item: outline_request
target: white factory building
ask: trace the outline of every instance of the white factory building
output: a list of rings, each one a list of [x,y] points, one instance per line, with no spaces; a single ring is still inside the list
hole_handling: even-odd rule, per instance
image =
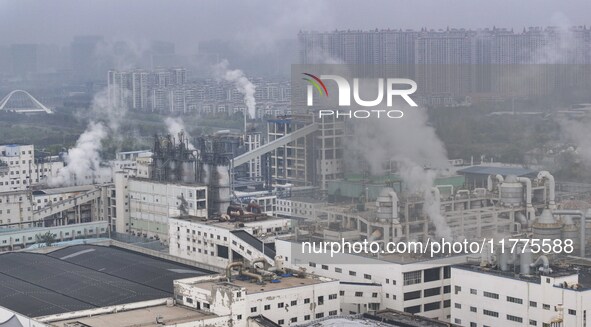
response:
[[[340,315],[339,286],[339,281],[312,275],[304,272],[288,273],[279,278],[262,284],[249,281],[253,278],[257,278],[257,274],[247,273],[241,269],[242,275],[211,276],[197,277],[187,279],[175,280],[175,298],[177,303],[221,316],[229,317],[229,326],[240,327],[252,326],[248,318],[261,315],[275,323],[281,326],[287,326],[308,323],[321,318]]]
[[[579,271],[572,266],[556,269],[552,272],[540,274],[532,270],[528,276],[511,271],[505,272],[495,269],[476,266],[463,265],[452,267],[452,318],[451,322],[463,326],[529,326],[552,327],[586,326],[589,324],[587,316],[591,311],[591,292],[588,272]]]
[[[237,261],[250,261],[260,258],[265,258],[270,264],[274,259],[276,254],[273,248],[268,243],[258,240],[289,234],[292,230],[291,220],[287,219],[273,218],[261,215],[255,220],[233,221],[222,221],[216,220],[206,221],[194,218],[174,219],[169,219],[169,241],[169,253],[175,256],[200,262],[224,269],[229,263]]]
[[[169,230],[169,218],[184,216],[189,216],[207,219],[207,186],[202,185],[162,182],[132,178],[125,172],[117,172],[114,179],[115,183],[111,206],[111,225],[113,231],[121,233],[129,233],[147,238],[158,239],[168,244]]]
[[[33,185],[43,182],[50,176],[55,176],[59,170],[63,167],[63,162],[58,160],[36,161],[34,156],[35,151],[33,145],[23,145],[12,144],[8,145],[0,145],[0,192],[19,191],[28,189]]]
[[[373,257],[348,254],[338,254],[333,258],[325,254],[303,254],[301,244],[288,241],[276,240],[276,247],[277,255],[285,258],[285,266],[296,269],[305,268],[307,272],[322,276],[336,279],[341,281],[341,305],[344,314],[351,314],[373,312],[388,308],[446,321],[451,317],[450,303],[451,299],[451,265],[466,262],[466,256],[459,256],[443,258],[419,258],[402,255],[388,255]]]

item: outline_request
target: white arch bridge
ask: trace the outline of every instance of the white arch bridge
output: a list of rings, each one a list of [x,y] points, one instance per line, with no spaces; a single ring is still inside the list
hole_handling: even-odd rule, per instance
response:
[[[33,113],[44,112],[49,114],[52,113],[52,110],[48,108],[36,99],[30,94],[26,91],[22,90],[14,90],[4,97],[0,102],[0,111],[7,111],[19,113]]]

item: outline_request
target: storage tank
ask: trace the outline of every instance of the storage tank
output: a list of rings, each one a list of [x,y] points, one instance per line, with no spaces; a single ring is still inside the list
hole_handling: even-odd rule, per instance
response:
[[[523,187],[522,183],[518,182],[516,175],[508,175],[500,186],[501,198],[501,202],[504,206],[513,207],[520,206],[523,201]]]
[[[563,227],[562,230],[562,239],[564,240],[569,239],[573,241],[573,246],[576,252],[580,250],[580,233],[579,229],[574,222],[572,216],[568,215],[564,215],[562,218]]]
[[[562,224],[555,219],[549,209],[544,209],[541,214],[536,220],[532,226],[533,234],[534,238],[541,239],[560,239],[562,235]]]
[[[531,273],[531,265],[533,262],[531,248],[527,247],[521,251],[523,252],[521,253],[520,254],[520,273],[524,275],[530,275]]]
[[[386,222],[398,218],[398,198],[394,190],[388,187],[381,190],[379,195],[376,200],[377,213],[376,214],[377,219],[381,222]]]

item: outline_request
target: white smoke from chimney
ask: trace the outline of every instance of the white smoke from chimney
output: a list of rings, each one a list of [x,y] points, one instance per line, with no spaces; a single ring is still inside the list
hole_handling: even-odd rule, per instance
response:
[[[65,157],[66,166],[59,170],[58,174],[48,180],[49,186],[55,187],[59,186],[92,184],[96,178],[110,174],[110,169],[105,167],[100,167],[101,158],[100,157],[101,143],[108,135],[106,127],[101,123],[90,122],[85,132],[78,139],[75,147],[69,150]]]
[[[165,123],[167,128],[168,133],[174,137],[177,137],[179,133],[183,132],[188,143],[187,145],[189,150],[194,151],[192,150],[196,150],[195,146],[190,142],[191,138],[190,134],[186,131],[185,125],[182,119],[180,118],[176,118],[168,117],[165,119]]]
[[[255,85],[248,80],[245,76],[242,70],[237,69],[235,70],[229,70],[228,68],[229,64],[227,60],[223,60],[214,66],[214,77],[218,80],[222,80],[233,83],[239,92],[244,95],[244,100],[247,107],[248,112],[251,119],[256,119],[256,114]]]

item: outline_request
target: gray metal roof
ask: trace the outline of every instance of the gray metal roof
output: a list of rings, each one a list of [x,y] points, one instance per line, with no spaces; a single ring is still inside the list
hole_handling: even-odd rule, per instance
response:
[[[528,168],[516,167],[506,167],[484,166],[472,166],[467,168],[459,169],[457,172],[460,174],[471,174],[490,175],[494,175],[499,174],[505,176],[510,175],[523,176],[537,173],[537,171]]]

